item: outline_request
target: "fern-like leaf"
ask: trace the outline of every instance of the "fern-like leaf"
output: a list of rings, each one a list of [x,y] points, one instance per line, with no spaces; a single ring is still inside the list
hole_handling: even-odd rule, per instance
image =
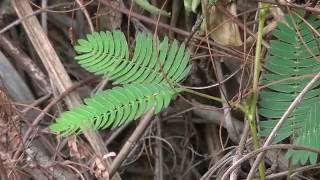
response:
[[[59,132],[65,135],[67,135],[81,132],[81,128],[86,127],[93,127],[96,129],[103,129],[109,127],[114,128],[136,119],[146,113],[153,107],[155,107],[155,113],[159,112],[164,108],[168,106],[173,96],[178,92],[180,92],[180,88],[172,89],[167,84],[163,83],[158,84],[150,83],[138,84],[134,83],[121,87],[117,87],[110,90],[107,90],[97,94],[91,98],[85,99],[85,104],[64,113],[57,119],[57,122],[49,127],[54,132]]]
[[[114,128],[138,118],[155,106],[155,113],[168,106],[173,96],[182,90],[175,87],[177,83],[184,79],[190,71],[189,60],[189,55],[185,52],[185,48],[184,44],[179,46],[176,40],[170,47],[166,37],[160,44],[158,39],[154,40],[151,34],[145,34],[141,33],[137,34],[135,50],[131,59],[129,56],[129,52],[127,43],[124,34],[119,31],[107,32],[96,32],[87,35],[87,40],[80,39],[74,49],[80,54],[75,58],[81,66],[93,73],[106,76],[114,81],[114,83],[124,85],[100,93],[91,98],[85,99],[85,104],[64,113],[58,118],[56,123],[49,127],[54,132],[60,132],[66,135],[76,133],[80,133],[83,128],[93,128],[98,129],[110,127]]]
[[[185,46],[183,43],[179,46],[176,40],[169,46],[167,37],[159,44],[159,40],[154,40],[152,34],[137,33],[135,48],[132,58],[130,60],[128,46],[124,34],[119,31],[114,31],[112,32],[95,32],[88,35],[86,40],[80,39],[75,49],[79,55],[75,57],[75,58],[81,66],[89,71],[98,75],[104,75],[113,80],[115,84],[144,83],[161,83],[169,81],[169,82],[174,84],[179,82],[187,76],[190,70],[190,66],[188,65],[189,55],[185,50]]]
[[[263,136],[268,136],[278,120],[289,106],[293,100],[301,91],[311,79],[312,77],[303,76],[317,73],[320,69],[320,64],[316,58],[320,56],[319,47],[319,40],[305,22],[300,19],[296,14],[292,16],[286,16],[284,22],[280,22],[272,34],[278,39],[271,41],[268,58],[266,65],[266,71],[262,76],[262,84],[274,83],[265,90],[260,93],[259,110],[260,115],[265,117],[265,121],[260,121],[260,126],[263,130],[259,133]],[[303,145],[320,148],[320,124],[319,120],[320,116],[319,110],[320,106],[320,89],[318,83],[306,95],[303,100],[282,126],[278,133],[274,143],[278,142],[290,136],[293,138],[295,144]],[[286,157],[292,157],[294,163],[306,164],[308,158],[313,165],[317,159],[317,154],[304,151],[289,151]],[[315,17],[310,17],[307,21],[311,25],[318,30],[320,26],[320,22]]]

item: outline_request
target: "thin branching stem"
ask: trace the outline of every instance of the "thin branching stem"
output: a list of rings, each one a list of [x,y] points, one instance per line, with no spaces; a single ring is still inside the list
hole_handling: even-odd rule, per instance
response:
[[[187,88],[185,88],[182,86],[179,87],[182,88],[182,91],[186,92],[202,97],[215,101],[223,103],[229,103],[224,99],[216,97],[201,93],[202,92],[195,91],[191,89]],[[230,107],[238,109],[244,112],[246,111],[244,107],[240,104],[234,103],[230,105],[232,106]]]
[[[264,25],[265,21],[268,11],[267,5],[262,3],[259,3],[259,21],[257,37],[255,56],[254,71],[252,93],[248,100],[248,105],[247,110],[245,113],[249,122],[251,134],[253,142],[253,145],[255,150],[259,149],[260,145],[259,139],[257,131],[256,116],[256,112],[258,99],[259,91],[259,79],[261,71],[261,48],[263,32]],[[261,161],[259,165],[259,170],[260,180],[265,180],[265,165],[263,161]]]

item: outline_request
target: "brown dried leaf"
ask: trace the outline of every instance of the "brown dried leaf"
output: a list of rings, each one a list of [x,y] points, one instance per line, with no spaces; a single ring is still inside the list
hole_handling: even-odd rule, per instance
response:
[[[210,38],[222,45],[240,46],[244,42],[242,42],[238,26],[222,13],[219,11],[217,11],[215,6],[213,5],[202,5],[207,8],[205,11],[205,20],[201,27],[203,31],[207,29],[208,33],[210,33]],[[236,15],[236,4],[234,3],[229,3],[230,5],[226,8],[232,15]],[[224,1],[220,3],[227,3]]]
[[[79,152],[77,144],[77,140],[76,136],[72,136],[68,137],[68,146],[70,150],[70,156],[73,157],[78,158],[76,159],[81,159],[81,156]]]
[[[97,178],[105,180],[109,180],[109,174],[106,168],[103,163],[102,163],[100,158],[96,157],[92,165],[91,166],[91,171]],[[111,152],[109,153],[105,155],[104,155],[102,159],[104,159],[115,156],[116,154],[113,152]]]

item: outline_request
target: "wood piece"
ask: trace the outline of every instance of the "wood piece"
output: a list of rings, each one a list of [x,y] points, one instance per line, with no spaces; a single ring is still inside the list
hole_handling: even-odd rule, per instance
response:
[[[10,91],[10,95],[16,99],[14,100],[21,102],[32,101],[34,98],[31,92],[25,83],[20,77],[19,75],[9,61],[0,50],[0,78],[4,80],[3,83],[3,87],[4,85],[9,93]]]
[[[36,17],[33,16],[29,18],[22,21],[23,26],[30,40],[38,54],[48,73],[54,84],[59,92],[63,92],[67,89],[73,85],[61,62],[58,56],[45,33],[42,28]],[[33,11],[28,1],[26,0],[12,0],[11,2],[20,19],[33,13]],[[70,93],[65,100],[69,108],[75,107],[80,104],[81,100],[77,93]]]
[[[20,65],[21,65],[24,70],[28,73],[38,86],[43,93],[51,93],[52,91],[50,84],[48,82],[47,76],[43,73],[37,65],[17,46],[8,38],[0,33],[0,47],[4,50]]]

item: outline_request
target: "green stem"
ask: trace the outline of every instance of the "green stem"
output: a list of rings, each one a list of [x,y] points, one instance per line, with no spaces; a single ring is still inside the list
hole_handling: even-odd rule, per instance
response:
[[[289,162],[288,165],[289,167],[287,176],[286,180],[290,180],[292,178],[290,178],[292,174],[292,158],[289,158]]]
[[[181,86],[182,90],[182,91],[187,92],[192,94],[197,95],[201,97],[202,97],[216,101],[223,103],[227,103],[227,101],[225,99],[219,98],[205,94],[195,91],[194,90],[185,88]],[[241,110],[244,112],[245,112],[245,108],[240,104],[235,104],[231,105],[231,106]]]
[[[256,150],[260,147],[259,136],[258,138],[256,119],[256,112],[258,100],[259,92],[259,79],[261,71],[261,47],[263,34],[263,30],[265,21],[268,11],[268,9],[269,5],[264,3],[259,3],[259,23],[257,37],[255,56],[254,72],[253,81],[252,94],[249,98],[248,105],[246,113],[247,118],[249,122],[254,149]],[[259,165],[259,170],[260,180],[264,180],[266,179],[265,174],[265,166],[264,161],[261,161]]]
[[[184,88],[181,89],[185,92],[186,92],[197,95],[201,97],[202,97],[216,101],[221,102],[225,102],[223,99],[212,96],[198,92],[190,89]]]

